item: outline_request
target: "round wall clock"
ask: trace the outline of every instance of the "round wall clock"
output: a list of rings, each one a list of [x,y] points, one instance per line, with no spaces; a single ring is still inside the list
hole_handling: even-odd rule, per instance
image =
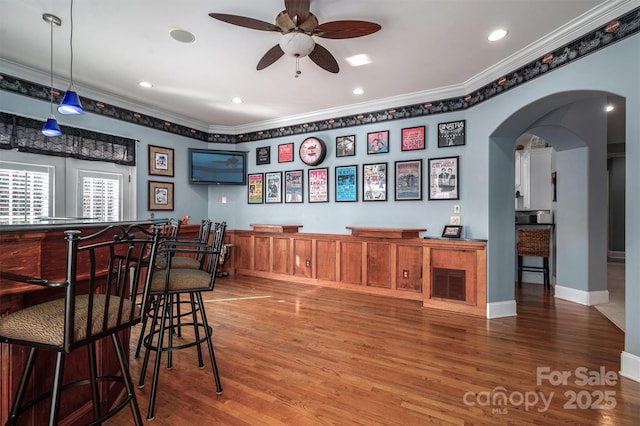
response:
[[[325,143],[321,140],[317,138],[313,137],[309,137],[302,142],[299,149],[299,156],[303,163],[310,166],[315,166],[320,164],[324,159],[326,155],[326,147]]]

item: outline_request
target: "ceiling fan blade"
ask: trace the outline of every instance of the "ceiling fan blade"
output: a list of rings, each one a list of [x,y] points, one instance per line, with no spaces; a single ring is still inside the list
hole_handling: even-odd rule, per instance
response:
[[[315,15],[311,13],[309,13],[309,15],[307,19],[298,25],[298,27],[308,34],[312,34],[318,25],[318,21]]]
[[[277,60],[284,55],[284,51],[283,51],[278,43],[274,46],[265,53],[265,54],[260,60],[257,66],[257,70],[261,70],[271,65]]]
[[[285,8],[290,18],[298,25],[306,21],[309,15],[310,5],[310,0],[285,0]]]
[[[228,14],[216,13],[209,13],[209,16],[213,18],[224,22],[243,27],[251,29],[266,31],[272,31],[281,32],[281,29],[277,26],[267,22],[247,17]]]
[[[309,54],[309,58],[315,63],[319,66],[327,71],[334,73],[339,73],[339,66],[336,60],[333,56],[327,49],[320,45],[316,43],[314,50]]]
[[[341,39],[354,38],[368,35],[376,32],[381,29],[381,25],[372,22],[353,20],[343,20],[339,21],[333,21],[324,23],[317,26],[313,34],[324,38],[335,39]]]

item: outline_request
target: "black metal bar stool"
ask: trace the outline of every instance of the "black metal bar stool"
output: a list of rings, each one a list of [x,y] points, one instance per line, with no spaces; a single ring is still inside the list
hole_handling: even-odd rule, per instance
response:
[[[518,237],[517,246],[518,286],[521,287],[522,281],[522,275],[523,271],[534,272],[540,272],[544,274],[544,283],[545,289],[551,289],[550,281],[549,264],[550,240],[550,228],[540,229],[519,228],[517,234]],[[523,265],[523,257],[542,257],[543,266],[529,266]]]

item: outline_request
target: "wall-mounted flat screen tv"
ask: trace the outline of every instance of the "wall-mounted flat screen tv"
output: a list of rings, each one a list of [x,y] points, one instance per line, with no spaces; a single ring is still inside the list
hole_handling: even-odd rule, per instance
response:
[[[246,152],[240,151],[228,151],[218,150],[192,149],[189,149],[189,171],[190,183],[195,184],[242,185],[246,185]]]

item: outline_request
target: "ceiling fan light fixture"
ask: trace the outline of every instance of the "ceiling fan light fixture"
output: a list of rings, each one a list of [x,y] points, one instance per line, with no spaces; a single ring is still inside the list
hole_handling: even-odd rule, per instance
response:
[[[304,57],[309,55],[315,48],[315,42],[313,38],[307,34],[299,32],[292,32],[283,35],[281,38],[279,43],[280,47],[285,54],[295,57]]]

